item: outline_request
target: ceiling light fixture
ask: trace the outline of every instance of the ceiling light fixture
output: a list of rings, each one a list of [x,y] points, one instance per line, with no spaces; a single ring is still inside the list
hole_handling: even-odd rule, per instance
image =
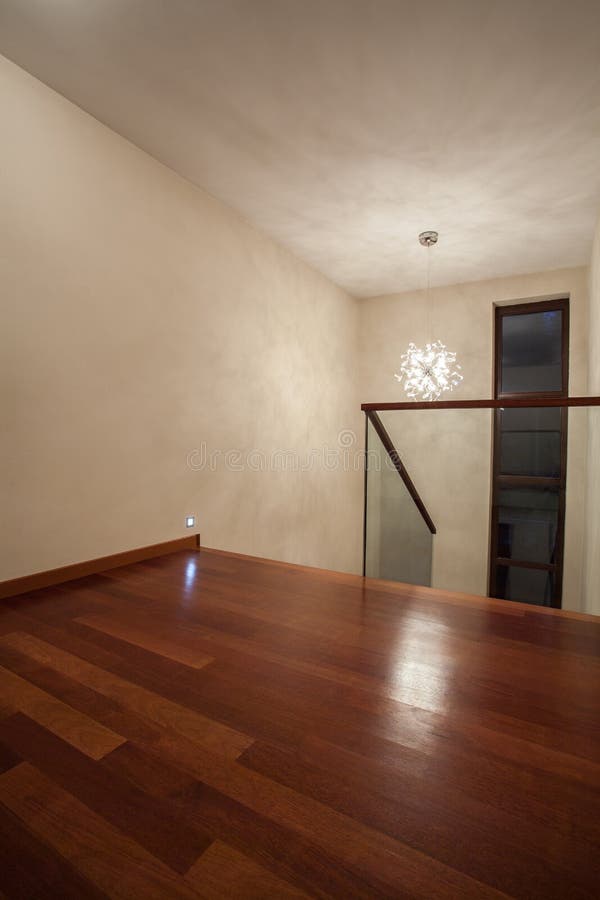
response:
[[[414,342],[410,342],[406,351],[400,358],[400,373],[393,376],[402,384],[408,397],[416,400],[433,401],[438,399],[443,392],[453,390],[463,379],[460,366],[456,362],[456,353],[448,350],[440,340],[431,341],[430,306],[430,262],[431,248],[438,242],[438,233],[434,231],[424,231],[419,236],[419,241],[427,250],[427,282],[426,299],[429,335],[430,339],[424,348],[418,347]]]

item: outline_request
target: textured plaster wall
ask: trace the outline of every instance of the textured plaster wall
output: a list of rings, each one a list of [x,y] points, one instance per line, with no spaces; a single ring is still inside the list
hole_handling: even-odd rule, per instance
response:
[[[493,396],[493,338],[494,304],[569,294],[571,302],[570,352],[570,394],[585,394],[587,383],[587,272],[581,267],[451,286],[432,290],[429,312],[424,291],[390,295],[360,302],[360,332],[361,396],[366,401],[406,400],[402,387],[393,378],[409,339],[419,343],[439,337],[458,354],[465,379],[452,398],[475,399]],[[386,413],[381,416],[438,528],[434,541],[432,584],[437,587],[486,594],[488,565],[492,420],[490,410]],[[587,412],[573,410],[569,422],[565,566],[562,606],[576,610],[582,608],[582,566],[587,430]]]
[[[357,302],[244,222],[239,216],[135,147],[0,56],[0,98],[3,136],[0,145],[0,391],[2,439],[0,446],[1,499],[0,580],[184,535],[184,515],[195,514],[204,545],[347,571],[361,570],[362,477],[359,471],[328,470],[316,464],[308,471],[263,471],[272,451],[291,450],[301,462],[312,449],[336,448],[343,428],[362,434],[356,376]],[[187,454],[204,443],[208,451],[238,450],[229,471],[221,460],[215,471],[190,469]],[[249,466],[243,464],[244,454],[254,449]]]

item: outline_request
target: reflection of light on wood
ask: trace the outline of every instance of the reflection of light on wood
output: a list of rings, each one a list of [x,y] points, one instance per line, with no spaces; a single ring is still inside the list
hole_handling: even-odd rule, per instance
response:
[[[390,698],[414,707],[435,712],[446,712],[452,703],[453,679],[456,667],[456,657],[453,652],[451,631],[443,622],[412,617],[409,605],[396,634],[393,646],[388,647],[390,666],[386,678]]]
[[[196,564],[196,560],[191,560],[186,564],[185,579],[185,587],[187,591],[194,585],[197,571]]]

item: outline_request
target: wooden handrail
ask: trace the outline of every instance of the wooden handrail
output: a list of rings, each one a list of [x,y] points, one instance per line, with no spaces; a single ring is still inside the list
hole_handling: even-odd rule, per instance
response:
[[[396,469],[403,481],[409,493],[431,533],[436,535],[436,528],[430,515],[405,467],[402,462],[398,453],[394,446],[392,441],[381,420],[375,411],[367,410],[366,414]]]
[[[474,400],[457,400],[424,402],[420,401],[402,402],[366,403],[361,404],[361,410],[367,413],[379,411],[404,410],[467,409],[474,409],[479,408],[488,409],[556,407],[571,407],[600,406],[600,397],[596,396],[582,397],[542,397],[538,395],[520,397]]]

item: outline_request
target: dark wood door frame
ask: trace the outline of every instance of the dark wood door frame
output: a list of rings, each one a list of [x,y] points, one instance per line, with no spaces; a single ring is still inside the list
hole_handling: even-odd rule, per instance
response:
[[[498,567],[520,567],[545,570],[554,573],[554,578],[551,605],[560,609],[562,600],[562,586],[565,530],[567,457],[568,409],[565,405],[561,408],[560,474],[555,478],[531,476],[512,476],[500,474],[501,421],[502,406],[494,412],[490,548],[488,571],[488,587],[490,596],[494,596],[496,589],[496,571]],[[546,398],[559,400],[568,397],[569,361],[569,297],[522,303],[495,307],[494,326],[494,394],[497,401],[519,402],[519,406],[526,407],[528,397]],[[562,326],[561,343],[562,382],[560,391],[502,393],[502,370],[501,353],[502,345],[501,322],[504,317],[517,315],[560,310]],[[545,487],[554,486],[558,488],[557,530],[554,563],[536,563],[529,561],[498,558],[498,494],[500,487],[509,485],[524,486]]]

